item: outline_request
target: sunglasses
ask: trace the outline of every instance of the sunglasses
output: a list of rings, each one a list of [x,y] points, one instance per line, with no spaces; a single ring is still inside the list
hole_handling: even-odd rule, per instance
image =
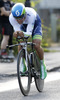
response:
[[[23,19],[26,15],[27,14],[22,14],[21,16],[17,17],[14,18],[18,20],[19,20]]]

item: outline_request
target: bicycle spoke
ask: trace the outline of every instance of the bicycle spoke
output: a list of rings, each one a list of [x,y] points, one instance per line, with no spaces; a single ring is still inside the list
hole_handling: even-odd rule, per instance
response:
[[[29,69],[30,71],[29,66],[29,61],[27,57],[27,61],[26,63],[25,55],[23,50],[22,49],[18,57],[18,64],[17,68],[18,76],[19,88],[20,86],[21,91],[23,94],[24,95],[28,95],[28,93],[30,89],[30,74]],[[27,66],[26,65],[28,65],[28,69]]]

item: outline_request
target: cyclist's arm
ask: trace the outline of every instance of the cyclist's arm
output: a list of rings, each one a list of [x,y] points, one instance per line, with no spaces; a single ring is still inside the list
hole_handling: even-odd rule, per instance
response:
[[[14,37],[18,38],[16,37],[19,36],[24,37],[24,35],[27,36],[31,36],[32,35],[33,25],[29,24],[27,27],[27,31],[25,32],[20,30],[20,25],[19,24],[15,24],[14,27],[15,32],[14,33]]]
[[[21,26],[15,19],[12,15],[13,14],[10,14],[9,19],[10,22],[13,27],[13,28],[15,32],[14,33],[17,31],[19,31],[20,34],[21,31],[20,26]],[[34,26],[34,22],[27,25],[27,27],[26,32],[22,32],[25,33],[23,34],[28,36],[32,35],[32,31]]]
[[[17,36],[19,36],[23,37],[24,35],[20,28],[21,25],[18,23],[12,15],[13,14],[10,14],[9,19],[10,24],[13,26],[14,31],[13,36],[17,38]]]
[[[20,25],[15,19],[12,14],[10,14],[9,19],[10,24],[12,25],[15,32],[18,31],[20,31]]]
[[[34,26],[34,24],[28,24],[26,31],[27,32],[22,32],[25,34],[23,35],[30,36],[32,35],[32,31]]]
[[[12,11],[6,11],[4,7],[2,7],[0,8],[1,12],[1,16],[6,15],[4,16],[9,16],[11,12]]]
[[[28,23],[27,28],[25,33],[24,31],[24,35],[31,36],[32,34],[33,29],[34,27],[35,19],[36,19],[35,15],[30,15],[28,18]]]
[[[1,11],[0,15],[3,16],[3,15],[8,16],[10,15],[10,11],[6,11],[4,7],[4,1],[2,0],[0,0],[0,11]]]

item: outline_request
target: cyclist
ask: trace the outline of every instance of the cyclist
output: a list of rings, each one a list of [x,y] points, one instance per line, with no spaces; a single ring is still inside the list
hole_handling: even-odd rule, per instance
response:
[[[12,8],[11,13],[9,17],[9,20],[14,29],[14,35],[17,39],[17,35],[18,36],[24,37],[24,35],[28,36],[32,35],[32,42],[37,44],[36,46],[35,44],[35,49],[40,60],[41,65],[40,68],[40,77],[41,79],[45,79],[47,75],[46,67],[44,63],[44,52],[41,46],[42,38],[42,33],[41,20],[39,16],[36,11],[32,8],[28,7],[26,7],[21,3],[16,3]]]

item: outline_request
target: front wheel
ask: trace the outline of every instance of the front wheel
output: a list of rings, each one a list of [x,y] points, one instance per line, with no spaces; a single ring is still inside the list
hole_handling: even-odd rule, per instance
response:
[[[23,49],[19,52],[17,62],[17,69],[18,81],[20,89],[23,95],[26,96],[28,95],[30,88],[31,78],[30,71],[29,60],[27,55],[27,62],[26,59],[25,50]],[[25,66],[26,67],[24,71],[23,70],[24,64]],[[23,61],[24,59],[24,63]],[[28,68],[27,69],[27,67],[28,67]]]

